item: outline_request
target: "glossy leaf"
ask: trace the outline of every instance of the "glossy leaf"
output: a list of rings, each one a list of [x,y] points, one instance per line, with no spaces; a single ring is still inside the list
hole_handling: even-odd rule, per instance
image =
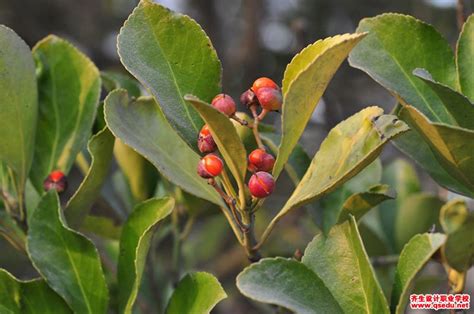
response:
[[[156,224],[168,216],[174,208],[175,203],[172,198],[163,198],[161,199],[150,199],[138,205],[130,215],[123,228],[120,240],[120,252],[117,271],[119,290],[119,308],[121,313],[132,313],[132,308],[138,293],[147,256],[154,228]]]
[[[307,313],[344,313],[333,296],[320,278],[312,271],[302,263],[294,260],[278,258],[266,258],[249,266],[237,276],[237,286],[242,294],[257,301],[282,306],[298,314]]]
[[[67,174],[73,165],[77,155],[86,145],[91,132],[95,117],[100,94],[100,78],[99,71],[89,58],[68,42],[55,36],[51,35],[38,42],[33,49],[33,53],[37,62],[38,71],[39,105],[39,112],[34,161],[31,174],[31,180],[38,191],[42,191],[42,183],[51,171],[59,169]]]
[[[183,279],[181,279],[173,293],[166,311],[167,314],[196,313],[203,314],[210,313],[216,304],[227,297],[227,295],[217,279],[211,274],[203,272],[197,272],[186,275]]]
[[[376,278],[360,237],[355,219],[351,219],[343,223],[332,228],[327,237],[322,234],[317,235],[311,242],[306,249],[302,261],[306,266],[318,275],[340,305],[344,312],[349,313],[359,312],[362,313],[389,313],[388,304]]]
[[[423,267],[431,257],[441,246],[445,240],[445,235],[437,233],[430,234],[426,233],[417,235],[408,242],[403,249],[400,255],[395,274],[395,278],[392,291],[391,304],[391,310],[398,314],[404,313],[408,298],[411,286],[416,275]]]
[[[470,102],[468,98],[449,87],[441,83],[434,81],[430,73],[423,69],[415,69],[413,74],[422,80],[435,92],[452,118],[452,121],[458,126],[470,129],[474,129],[474,104]]]
[[[23,40],[10,28],[0,25],[0,122],[0,160],[13,170],[15,175],[17,184],[16,188],[18,193],[22,195],[32,162],[34,150],[35,136],[38,112],[37,95],[37,86],[34,61],[29,48]]]
[[[429,145],[439,163],[454,177],[465,185],[467,189],[474,193],[474,153],[474,130],[470,130],[462,128],[450,126],[445,124],[432,123],[419,111],[413,107],[405,104],[400,112],[400,117],[419,133]]]
[[[21,296],[21,290],[20,285],[17,281],[11,274],[4,270],[0,268],[0,306],[4,307],[0,307],[3,313],[20,313],[21,307],[21,302],[20,304]]]
[[[108,292],[98,253],[93,243],[82,235],[67,227],[62,220],[60,204],[56,192],[51,191],[44,195],[38,207],[34,212],[30,221],[27,242],[27,248],[29,256],[35,268],[47,282],[49,286],[65,300],[74,312],[85,313],[106,313],[108,298]]]
[[[122,230],[122,226],[118,225],[118,223],[107,217],[99,216],[88,215],[86,216],[80,229],[81,232],[90,233],[101,236],[101,237],[114,240],[119,240]]]
[[[459,272],[466,272],[474,263],[474,238],[473,234],[474,226],[474,213],[468,209],[465,201],[457,199],[445,204],[441,210],[440,216],[440,220],[444,230],[448,235],[446,242],[443,248],[443,252],[449,265]]]
[[[244,183],[247,167],[247,156],[245,148],[232,123],[225,115],[221,113],[212,106],[201,101],[197,98],[191,95],[186,95],[185,98],[196,110],[201,116],[210,129],[212,136],[216,143],[219,151],[222,155],[225,161],[226,165],[230,170],[236,180],[240,190],[245,190],[245,183]]]
[[[396,147],[405,154],[414,160],[439,184],[447,189],[466,196],[474,197],[474,192],[470,191],[467,187],[454,177],[451,173],[444,169],[436,158],[434,153],[430,147],[416,131],[410,130],[409,131],[396,138],[393,142]]]
[[[149,0],[142,0],[124,24],[118,37],[118,52],[124,66],[145,86],[149,89],[161,107],[166,117],[173,127],[191,147],[196,147],[196,138],[203,123],[197,112],[182,98],[186,94],[192,94],[206,101],[210,101],[220,90],[221,66],[216,53],[208,37],[197,23],[187,16],[176,13],[160,5]]]
[[[395,227],[394,234],[397,253],[401,251],[406,243],[415,235],[427,232],[432,229],[433,225],[437,225],[439,216],[440,209],[444,202],[436,196],[426,193],[417,193],[401,200],[397,209],[397,214],[395,220]]]
[[[395,229],[397,225],[397,216],[404,200],[410,196],[421,191],[420,183],[415,169],[409,162],[402,159],[397,159],[384,168],[382,178],[382,183],[387,184],[393,188],[397,193],[396,199],[387,201],[381,204],[380,204],[378,213],[380,218],[381,228],[384,235],[395,253],[396,250]],[[399,136],[404,137],[406,133]],[[410,210],[410,208],[406,208],[405,210]],[[423,230],[424,232],[428,230]]]
[[[0,269],[0,313],[37,314],[53,314],[72,313],[72,312],[62,298],[54,292],[44,281],[40,279],[28,281],[21,281],[16,278],[5,270]]]
[[[474,61],[472,56],[474,55],[474,16],[472,13],[466,21],[461,32],[457,45],[457,51],[456,62],[457,70],[459,78],[460,89],[463,94],[469,98],[471,102],[474,102]]]
[[[282,86],[283,99],[282,114],[282,139],[279,148],[278,156],[273,170],[273,174],[276,179],[283,169],[290,155],[302,134],[315,108],[334,74],[351,50],[366,34],[344,34],[320,40],[308,46],[295,56],[285,70]]]
[[[69,200],[65,209],[65,216],[69,226],[72,228],[79,228],[90,211],[93,204],[100,194],[101,188],[105,181],[112,161],[114,142],[114,135],[105,127],[104,129],[92,137],[88,145],[88,149],[92,159],[90,167],[86,175],[81,184],[74,194]]]
[[[351,196],[355,196],[366,191],[380,183],[382,172],[382,165],[380,159],[376,159],[375,161],[368,165],[359,173],[334,191],[322,198],[317,203],[317,212],[315,212],[316,217],[319,213],[321,218],[316,221],[325,234],[327,234],[332,226],[337,223],[340,214],[343,208],[344,204]]]
[[[422,81],[411,74],[417,68],[423,68],[431,74],[434,80],[457,90],[458,84],[453,53],[448,43],[433,27],[410,16],[399,14],[389,13],[361,20],[357,29],[358,32],[369,32],[369,34],[350,54],[349,61],[352,66],[366,72],[376,81],[393,93],[399,96],[425,114],[431,121],[438,122],[452,123],[453,119],[435,92]]]
[[[401,121],[390,115],[383,115],[383,110],[377,107],[368,107],[339,124],[331,130],[313,159],[305,175],[289,199],[274,220],[278,220],[292,210],[317,199],[332,191],[357,174],[377,157],[386,143],[391,139],[407,130],[407,126]]]
[[[110,93],[105,101],[105,113],[107,124],[112,133],[124,143],[131,147],[151,162],[160,172],[163,176],[189,193],[219,205],[224,206],[220,196],[197,173],[197,166],[200,157],[183,141],[167,121],[154,99],[149,97],[141,97],[137,100],[130,100],[125,90],[117,90]]]
[[[387,200],[393,199],[396,197],[394,191],[390,189],[390,187],[386,185],[378,185],[371,187],[367,192],[362,192],[351,195],[344,203],[340,212],[338,216],[337,222],[340,223],[350,218],[351,214],[357,220],[361,219],[369,210],[383,202]]]
[[[128,182],[129,187],[135,201],[138,202],[144,201],[152,196],[158,179],[158,174],[157,172],[151,163],[130,147],[125,144],[119,139],[117,139],[114,146],[114,156],[120,168],[123,172]]]

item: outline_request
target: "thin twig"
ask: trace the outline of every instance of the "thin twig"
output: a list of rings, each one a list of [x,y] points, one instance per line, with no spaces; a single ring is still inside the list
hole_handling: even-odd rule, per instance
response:
[[[464,1],[462,0],[458,0],[457,3],[456,11],[457,21],[457,25],[460,32],[465,22],[464,7]]]
[[[183,241],[188,237],[192,230],[192,228],[194,224],[196,216],[194,215],[188,218],[184,227],[180,235],[180,240]]]
[[[222,175],[222,182],[227,194],[231,195],[233,198],[237,198],[237,195],[234,188],[232,184],[229,176],[225,168],[223,168]]]
[[[231,210],[233,217],[235,221],[238,225],[241,230],[241,232],[246,233],[248,230],[248,226],[243,223],[236,208],[236,200],[231,197],[224,192],[217,184],[215,180],[211,177],[208,182],[217,191],[227,204]]]
[[[248,121],[245,120],[238,117],[237,115],[233,114],[230,118],[234,120],[243,126],[248,126]]]
[[[258,127],[260,119],[259,114],[258,116],[257,110],[255,105],[251,105],[250,108],[251,111],[254,119],[253,123],[251,127],[257,144],[259,148],[265,150],[265,146],[264,146],[260,136],[259,134]]]
[[[232,214],[227,207],[223,206],[219,207],[222,211],[227,220],[231,227],[239,243],[243,245],[242,232],[234,219]],[[209,179],[208,183],[213,186],[216,190],[226,202],[227,203],[226,198],[227,200],[228,195],[225,194],[220,187],[218,187],[214,179]]]
[[[398,264],[397,263],[399,259],[399,255],[388,255],[386,256],[381,256],[371,257],[371,259],[370,260],[373,267],[379,267],[390,266],[396,264]]]

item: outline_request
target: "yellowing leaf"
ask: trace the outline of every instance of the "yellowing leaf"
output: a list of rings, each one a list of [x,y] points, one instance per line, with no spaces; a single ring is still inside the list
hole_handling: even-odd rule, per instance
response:
[[[276,179],[283,169],[291,153],[303,132],[311,116],[323,93],[336,71],[352,49],[366,34],[344,34],[320,40],[310,45],[297,54],[286,68],[282,84],[283,99],[282,116],[282,137],[276,162],[273,170],[273,174]]]

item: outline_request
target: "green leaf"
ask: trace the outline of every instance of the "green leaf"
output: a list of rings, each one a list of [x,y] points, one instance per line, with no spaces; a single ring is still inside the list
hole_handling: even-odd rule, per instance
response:
[[[30,259],[36,269],[47,282],[49,286],[65,300],[74,312],[83,313],[106,313],[108,298],[108,292],[98,253],[93,243],[82,235],[66,226],[63,221],[58,196],[53,190],[44,195],[38,207],[34,212],[30,221],[27,242],[27,248]]]
[[[410,129],[409,131],[396,138],[393,142],[396,147],[405,154],[414,160],[439,184],[447,189],[466,196],[474,197],[474,193],[442,167],[436,158],[434,153],[429,146],[417,132]]]
[[[149,0],[142,0],[124,24],[118,37],[118,51],[121,61],[128,71],[134,75],[142,84],[148,88],[161,107],[166,117],[173,127],[191,147],[196,147],[196,139],[202,123],[198,113],[184,101],[183,96],[187,94],[192,94],[206,101],[210,101],[220,90],[221,66],[216,53],[208,37],[197,23],[187,16],[173,12]]]
[[[367,191],[354,194],[349,197],[344,203],[340,212],[338,216],[337,222],[340,223],[350,218],[350,216],[354,216],[356,220],[358,220],[371,209],[381,203],[387,200],[393,199],[396,197],[394,193],[388,185],[377,185],[372,187]]]
[[[170,198],[155,199],[157,198],[146,201],[138,205],[130,215],[124,226],[120,240],[120,252],[117,272],[119,288],[119,308],[121,313],[132,313],[133,305],[137,296],[152,236],[155,225],[169,215],[173,209],[175,204],[174,199]]]
[[[396,247],[395,232],[397,217],[403,201],[408,197],[421,191],[420,183],[415,169],[409,162],[402,159],[397,159],[384,168],[382,179],[382,183],[387,184],[397,191],[397,196],[395,200],[389,200],[381,204],[380,204],[378,213],[379,215],[383,233],[393,249],[393,251],[398,251],[394,248]],[[407,133],[400,135],[403,136]],[[423,230],[424,233],[427,230]]]
[[[278,258],[265,258],[258,262],[251,265],[241,272],[237,278],[237,286],[241,293],[248,297],[257,301],[282,306],[296,313],[343,313],[343,311],[321,279],[312,271],[302,263],[294,260]]]
[[[197,98],[191,95],[186,95],[185,98],[199,113],[208,126],[220,152],[236,181],[240,191],[245,191],[245,184],[244,182],[247,169],[247,156],[245,148],[231,121],[223,114],[210,105],[201,101]]]
[[[304,149],[300,144],[296,144],[296,145],[290,155],[287,162],[284,167],[289,176],[295,185],[296,187],[303,177],[307,170],[311,162],[310,158]],[[274,133],[262,133],[261,131],[260,135],[263,142],[271,151],[274,155],[278,155],[278,144],[281,140],[280,136]]]
[[[93,204],[99,195],[108,173],[112,161],[114,142],[114,137],[107,127],[92,137],[88,145],[88,149],[92,159],[90,167],[86,175],[81,184],[74,194],[69,200],[65,209],[65,216],[69,226],[75,229],[79,228],[91,209]]]
[[[37,43],[32,52],[37,62],[38,71],[39,107],[38,128],[37,126],[35,153],[31,175],[32,183],[38,191],[42,191],[42,183],[51,171],[58,169],[65,173],[69,172],[78,154],[85,146],[91,133],[97,109],[100,93],[100,78],[99,71],[89,58],[68,42],[55,36],[51,35]]]
[[[106,91],[109,92],[113,91],[115,89],[126,89],[130,96],[138,98],[141,94],[141,90],[140,85],[136,80],[132,78],[127,75],[115,72],[107,71],[101,71],[101,75],[102,83]]]
[[[380,159],[376,159],[376,160],[363,169],[363,170],[336,190],[321,198],[317,205],[316,210],[319,210],[314,214],[322,216],[317,221],[325,234],[327,234],[332,226],[337,223],[340,214],[343,208],[344,204],[351,196],[355,196],[361,193],[365,192],[379,183],[382,175],[382,165]]]
[[[4,307],[3,310],[0,306],[0,310],[2,310],[2,313],[20,313],[21,307],[21,290],[19,282],[9,273],[3,269],[0,269],[0,305]]]
[[[108,239],[115,240],[119,240],[122,230],[121,226],[120,226],[110,218],[101,216],[94,216],[90,215],[86,216],[81,227],[80,232],[87,232],[95,234]]]
[[[216,304],[227,297],[227,295],[217,279],[211,274],[204,272],[197,272],[186,275],[178,284],[171,298],[166,311],[167,314],[177,314],[186,313],[205,314],[210,312]]]
[[[451,116],[435,92],[426,84],[412,75],[413,70],[420,68],[426,69],[432,75],[434,80],[454,89],[458,87],[456,71],[453,53],[448,43],[433,27],[410,16],[390,13],[361,20],[357,29],[358,32],[369,32],[368,36],[352,51],[349,57],[349,63],[354,67],[360,69],[370,75],[373,79],[386,88],[392,93],[396,94],[425,114],[432,121],[450,123],[454,122]]]
[[[469,98],[471,102],[474,102],[474,61],[472,56],[474,55],[474,16],[472,13],[468,18],[463,26],[459,39],[457,43],[457,49],[456,63],[459,80],[460,90],[463,94]]]
[[[135,201],[137,202],[141,202],[151,197],[155,189],[158,178],[158,174],[152,164],[130,147],[125,144],[119,139],[117,139],[114,148],[114,156],[120,168],[123,172],[128,182],[129,187]]]
[[[377,107],[368,107],[339,124],[331,130],[313,159],[304,177],[282,209],[274,219],[278,220],[292,210],[317,199],[334,190],[361,171],[377,157],[386,143],[394,137],[406,131],[408,127],[401,121],[390,115],[383,115],[383,110]]]
[[[455,122],[457,126],[470,129],[474,129],[474,104],[471,103],[468,98],[449,87],[441,83],[434,81],[430,74],[426,70],[418,68],[414,70],[413,74],[422,80],[435,92],[442,102],[444,106]]]
[[[283,99],[282,116],[282,139],[279,148],[278,156],[273,171],[274,176],[276,179],[283,169],[291,153],[303,132],[311,116],[326,88],[336,71],[352,49],[366,34],[344,34],[320,40],[308,46],[295,56],[285,70],[282,86]]]
[[[405,308],[407,303],[411,285],[416,275],[423,267],[431,257],[441,246],[445,240],[445,235],[437,233],[431,234],[426,233],[417,235],[414,237],[406,244],[401,253],[399,259],[396,269],[395,278],[392,291],[391,304],[391,308],[395,313],[400,314],[405,312]]]
[[[0,313],[44,314],[71,313],[71,311],[63,299],[52,290],[48,286],[43,280],[39,279],[28,281],[21,281],[16,278],[5,270],[0,269]]]
[[[412,106],[404,104],[400,112],[400,117],[405,121],[422,136],[424,140],[428,143],[436,158],[439,162],[452,176],[465,185],[468,190],[474,193],[474,130],[470,130],[438,123],[432,123],[419,111]]]
[[[474,225],[474,213],[468,209],[465,201],[457,199],[447,203],[442,207],[440,215],[440,220],[444,230],[448,235],[446,242],[443,248],[443,252],[447,260],[448,264],[459,272],[466,272],[474,263],[474,239],[473,235]]]
[[[389,313],[388,305],[383,293],[376,279],[375,274],[369,261],[359,234],[355,219],[352,217],[350,220],[333,227],[327,237],[322,234],[317,235],[306,248],[302,261],[306,266],[318,275],[346,313]]]
[[[417,234],[428,232],[438,221],[440,209],[444,202],[436,196],[425,193],[418,193],[401,200],[397,209],[397,214],[395,218],[395,228],[394,232],[395,242],[397,252],[400,252],[408,241]]]
[[[125,90],[117,90],[110,93],[105,100],[105,117],[109,128],[114,135],[127,145],[131,147],[151,162],[160,172],[164,176],[172,182],[191,194],[207,200],[220,206],[224,206],[220,197],[197,173],[197,165],[200,158],[179,136],[168,122],[152,97],[141,97],[136,100],[130,100]]]
[[[37,86],[34,61],[29,48],[23,40],[12,30],[0,24],[0,119],[1,123],[0,132],[0,160],[13,170],[15,176],[17,193],[22,196],[24,187],[31,165],[34,151],[35,133],[38,113],[37,94]]]

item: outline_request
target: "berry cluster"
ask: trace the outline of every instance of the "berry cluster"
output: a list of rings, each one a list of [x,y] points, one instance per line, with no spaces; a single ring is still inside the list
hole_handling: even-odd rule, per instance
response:
[[[274,179],[270,173],[276,160],[271,154],[267,153],[258,133],[258,123],[265,117],[268,112],[280,110],[282,103],[282,95],[279,87],[273,80],[263,77],[256,80],[251,87],[240,96],[240,101],[244,105],[251,111],[254,118],[254,122],[251,126],[247,121],[241,119],[236,116],[236,105],[231,96],[224,94],[220,94],[214,97],[211,103],[212,106],[230,118],[235,120],[241,124],[253,129],[258,148],[251,152],[248,157],[248,170],[253,173],[249,180],[248,185],[251,195],[256,198],[264,198],[268,196],[273,192],[274,186]],[[202,177],[211,180],[210,183],[215,185],[213,178],[221,174],[224,166],[223,161],[215,153],[217,146],[211,134],[208,126],[204,125],[199,134],[198,141],[198,147],[201,153],[207,154],[199,161],[197,173]],[[261,109],[260,113],[257,112]]]

